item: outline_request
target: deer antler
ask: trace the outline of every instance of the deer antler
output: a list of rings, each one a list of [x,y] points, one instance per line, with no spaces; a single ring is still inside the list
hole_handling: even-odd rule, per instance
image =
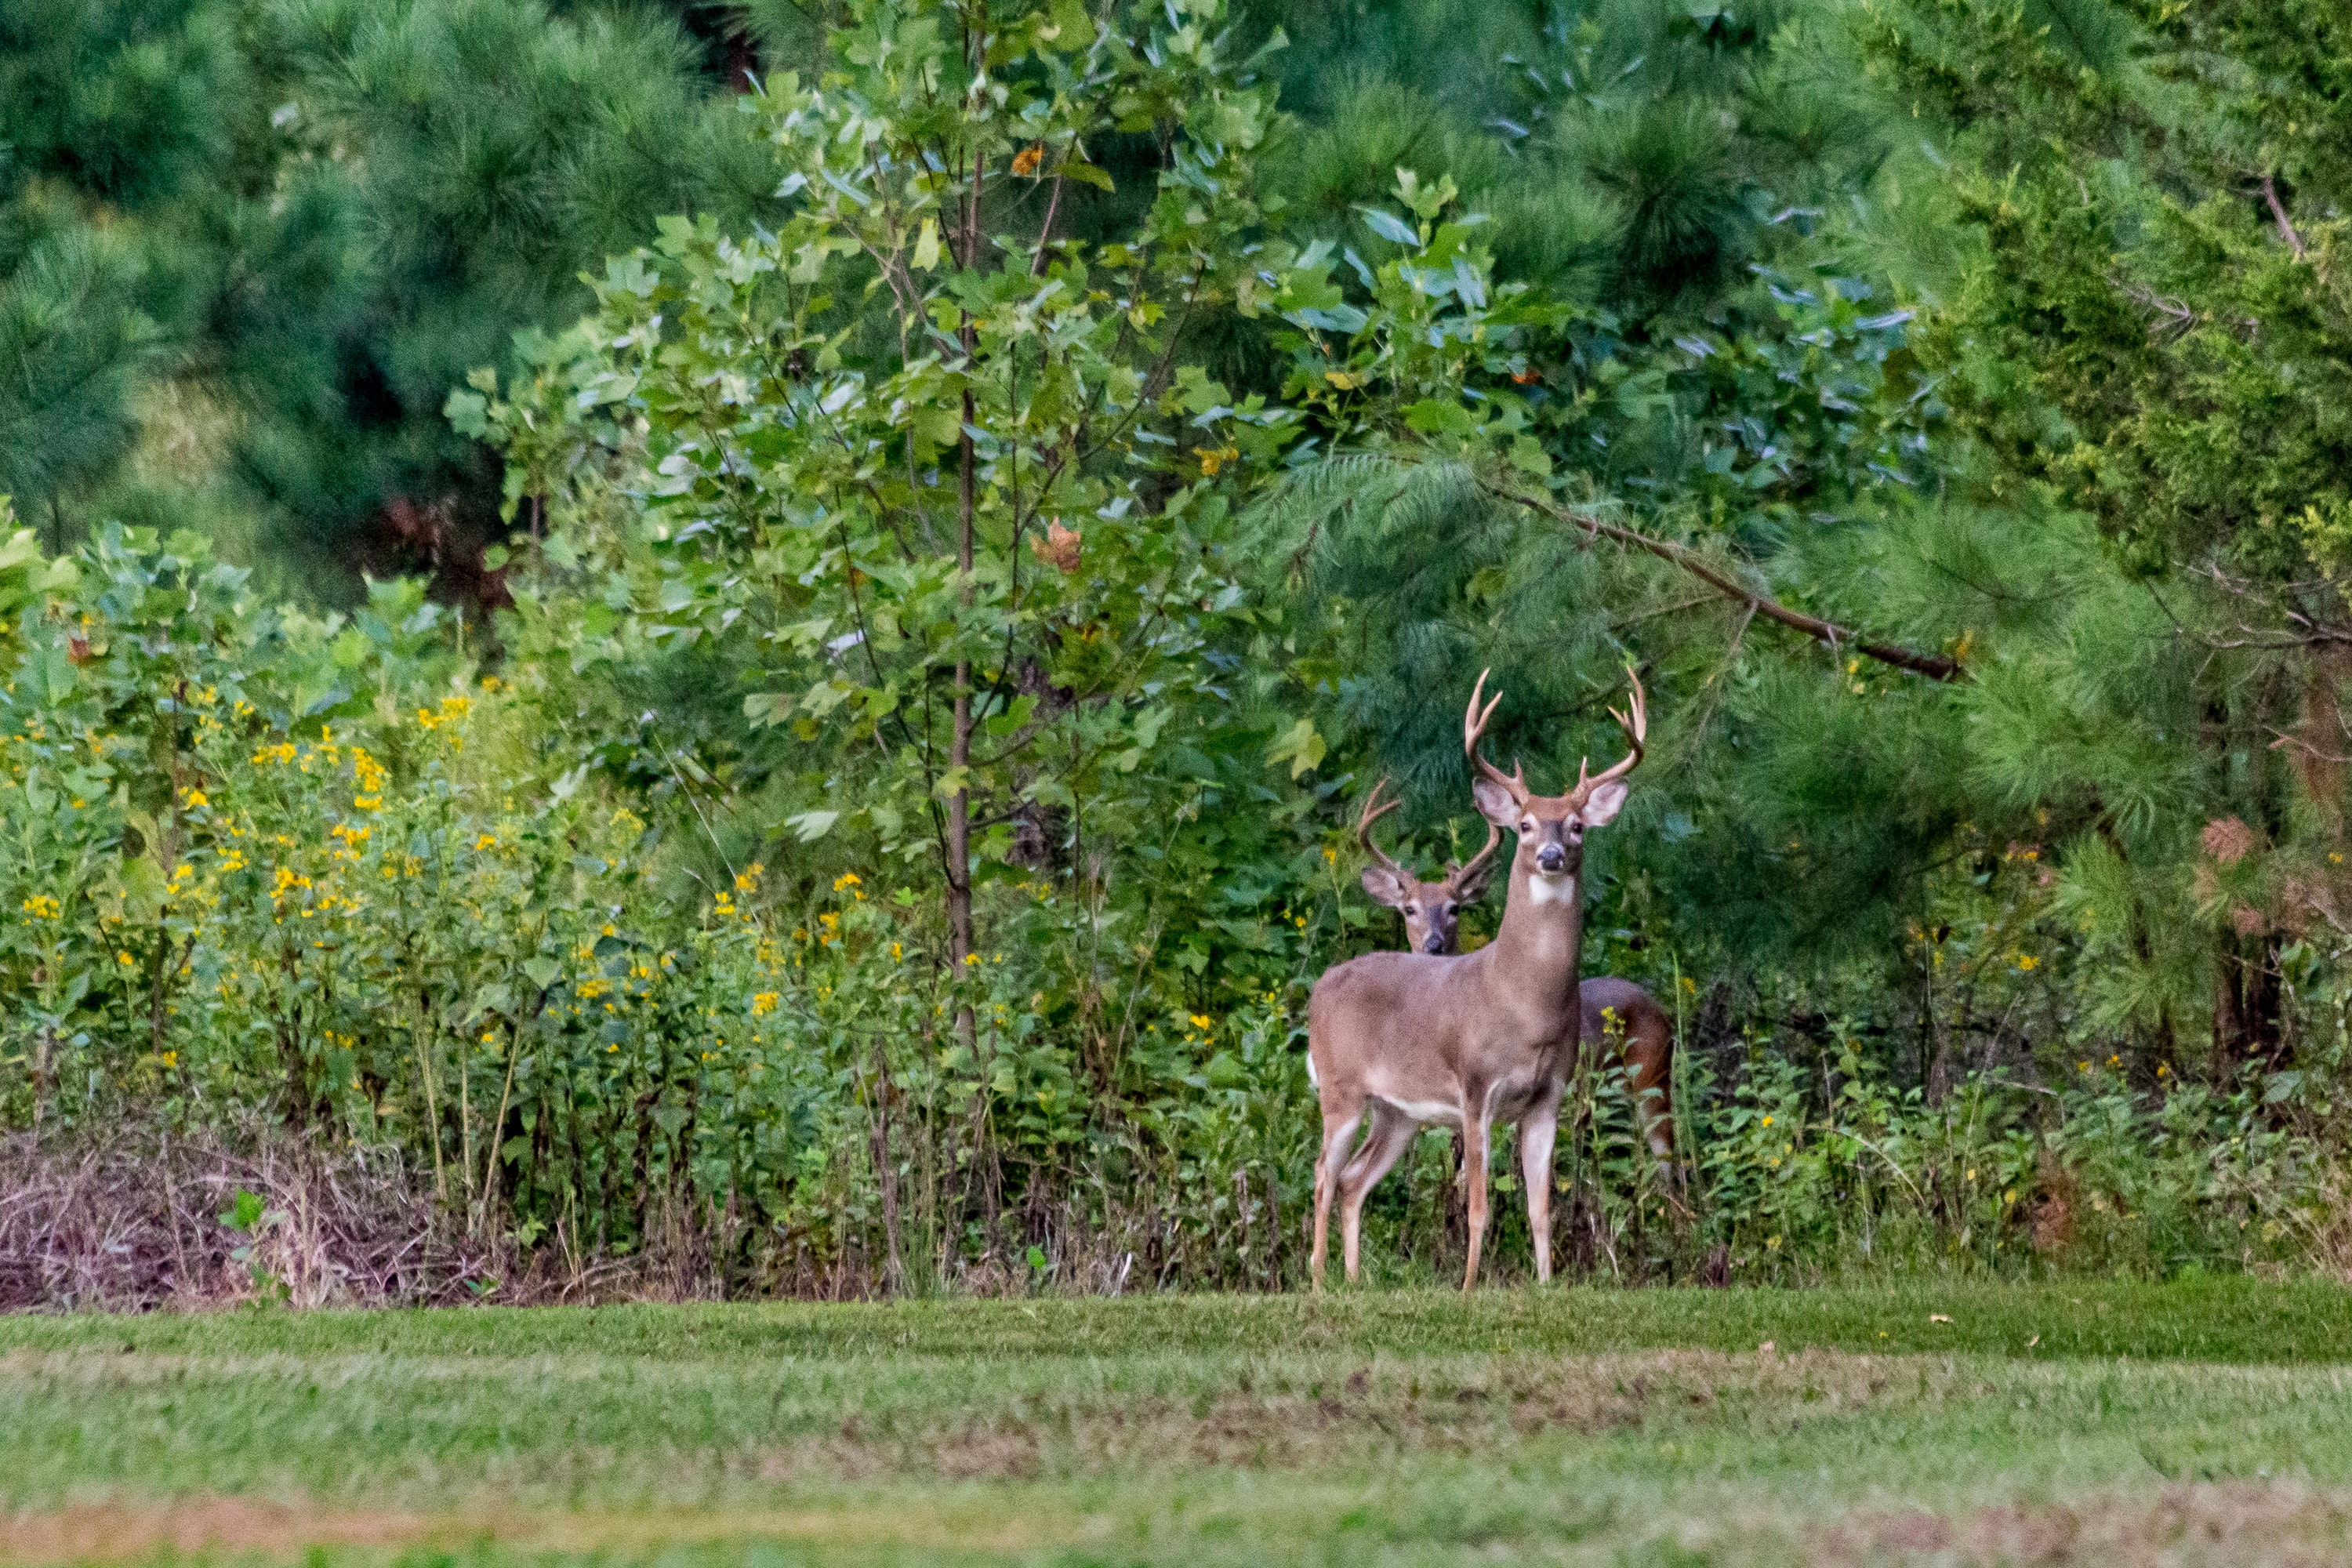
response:
[[[1474,690],[1465,720],[1465,753],[1479,774],[1509,792],[1516,804],[1524,805],[1529,796],[1522,769],[1516,767],[1513,774],[1505,774],[1480,753],[1479,744],[1488,722],[1502,699],[1499,692],[1481,709],[1484,682],[1490,672],[1483,669]]]
[[[1612,708],[1608,710],[1629,738],[1632,749],[1629,754],[1600,774],[1588,777],[1586,771],[1589,759],[1580,759],[1579,782],[1571,798],[1582,804],[1599,785],[1620,779],[1632,772],[1643,758],[1646,730],[1645,698],[1636,672],[1629,663],[1628,669],[1631,691],[1627,713]]]
[[[1372,838],[1371,828],[1379,818],[1401,807],[1402,798],[1391,799],[1381,805],[1381,795],[1390,781],[1384,776],[1373,788],[1363,803],[1357,826],[1359,838],[1366,852],[1381,866],[1401,879],[1413,880],[1406,870],[1379,847]]]
[[[1487,837],[1484,847],[1467,862],[1449,868],[1444,880],[1458,890],[1470,885],[1485,868],[1495,854],[1502,839],[1502,830],[1490,822],[1487,826]]]

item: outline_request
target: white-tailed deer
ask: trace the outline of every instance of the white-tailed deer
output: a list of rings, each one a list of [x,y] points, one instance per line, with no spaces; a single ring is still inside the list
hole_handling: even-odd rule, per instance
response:
[[[1671,1016],[1645,989],[1629,980],[1598,977],[1581,982],[1581,1039],[1600,1042],[1622,1067],[1650,1147],[1660,1159],[1672,1160],[1671,1072],[1674,1030]],[[1408,952],[1451,956],[1458,952],[1460,913],[1482,896],[1502,831],[1489,821],[1486,845],[1467,863],[1449,866],[1441,879],[1427,881],[1384,852],[1371,836],[1377,820],[1402,806],[1402,799],[1381,800],[1388,782],[1384,777],[1365,799],[1357,826],[1360,841],[1371,861],[1360,879],[1368,895],[1403,916]]]
[[[1425,881],[1381,850],[1371,834],[1377,819],[1402,806],[1402,798],[1380,801],[1388,781],[1384,777],[1367,796],[1357,822],[1360,840],[1371,861],[1360,879],[1366,893],[1377,902],[1397,910],[1404,918],[1408,951],[1436,955],[1453,954],[1457,951],[1460,911],[1483,896],[1502,831],[1489,821],[1486,844],[1467,863],[1450,865],[1438,880]]]
[[[1505,913],[1494,942],[1469,955],[1372,952],[1336,966],[1318,979],[1309,1004],[1309,1060],[1320,1101],[1324,1135],[1317,1172],[1312,1278],[1318,1289],[1323,1279],[1330,1205],[1341,1201],[1345,1270],[1351,1281],[1358,1276],[1362,1197],[1407,1150],[1420,1125],[1435,1122],[1463,1129],[1470,1238],[1464,1289],[1475,1283],[1486,1215],[1488,1150],[1495,1123],[1517,1121],[1538,1280],[1549,1280],[1551,1155],[1563,1083],[1584,1026],[1580,968],[1582,909],[1578,882],[1584,833],[1614,819],[1629,791],[1624,780],[1643,757],[1647,720],[1638,678],[1625,713],[1612,711],[1632,743],[1629,754],[1598,776],[1580,766],[1578,785],[1564,796],[1534,796],[1520,772],[1505,774],[1481,756],[1477,746],[1501,697],[1481,705],[1483,671],[1465,718],[1465,750],[1474,767],[1474,798],[1489,824],[1517,834]],[[1349,1155],[1349,1143],[1369,1118],[1364,1142]]]

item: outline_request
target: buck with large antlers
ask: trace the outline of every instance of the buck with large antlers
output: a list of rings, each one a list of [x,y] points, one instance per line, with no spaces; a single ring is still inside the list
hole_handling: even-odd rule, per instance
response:
[[[1309,1060],[1320,1101],[1324,1134],[1317,1171],[1312,1277],[1318,1289],[1324,1277],[1330,1205],[1340,1201],[1346,1275],[1358,1278],[1362,1199],[1409,1147],[1420,1125],[1435,1122],[1463,1129],[1470,1239],[1464,1288],[1475,1283],[1486,1215],[1488,1154],[1494,1125],[1516,1121],[1521,1126],[1521,1163],[1539,1281],[1549,1279],[1550,1160],[1563,1082],[1584,1027],[1580,969],[1582,910],[1579,886],[1584,833],[1615,818],[1629,791],[1624,779],[1643,760],[1646,711],[1637,677],[1625,714],[1611,710],[1632,742],[1629,754],[1597,776],[1580,765],[1577,787],[1562,796],[1535,796],[1518,769],[1507,775],[1482,756],[1478,744],[1501,698],[1481,703],[1486,673],[1482,671],[1465,718],[1465,750],[1475,771],[1473,796],[1490,826],[1517,834],[1505,914],[1494,942],[1468,955],[1371,952],[1332,968],[1317,983],[1309,1005]],[[1370,1120],[1362,1145],[1349,1152],[1354,1135]]]
[[[1662,1160],[1672,1160],[1671,1065],[1675,1033],[1671,1016],[1652,994],[1631,980],[1598,976],[1581,983],[1581,1039],[1598,1041],[1622,1068],[1650,1148]],[[1404,920],[1407,952],[1449,956],[1458,952],[1460,914],[1482,897],[1502,831],[1489,821],[1486,846],[1466,863],[1449,865],[1441,879],[1427,881],[1381,849],[1370,830],[1380,818],[1402,806],[1401,798],[1381,799],[1389,781],[1383,777],[1365,799],[1357,826],[1359,839],[1371,862],[1362,874],[1362,887],[1374,900],[1398,910]]]

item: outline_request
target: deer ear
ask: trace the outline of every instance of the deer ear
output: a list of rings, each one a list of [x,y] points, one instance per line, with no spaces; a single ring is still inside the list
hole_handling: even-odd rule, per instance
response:
[[[1473,780],[1474,801],[1481,814],[1486,820],[1507,830],[1517,830],[1520,815],[1517,804],[1508,791],[1485,777]]]
[[[1490,861],[1454,885],[1456,900],[1465,906],[1475,903],[1483,897],[1494,871],[1496,862]]]
[[[1605,826],[1617,816],[1629,793],[1629,786],[1622,781],[1608,781],[1593,788],[1579,816],[1588,828]]]
[[[1408,900],[1410,896],[1396,875],[1383,867],[1370,866],[1362,872],[1361,882],[1366,893],[1378,903],[1392,908],[1400,908]]]

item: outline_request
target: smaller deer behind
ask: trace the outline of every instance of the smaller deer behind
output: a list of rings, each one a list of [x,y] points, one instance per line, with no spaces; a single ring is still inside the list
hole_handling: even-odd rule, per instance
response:
[[[1466,863],[1450,865],[1438,880],[1424,880],[1381,850],[1371,835],[1378,818],[1402,807],[1401,798],[1381,801],[1388,782],[1384,776],[1365,799],[1357,826],[1360,841],[1371,861],[1360,879],[1366,893],[1377,902],[1398,910],[1404,918],[1408,952],[1436,955],[1457,952],[1460,913],[1483,897],[1502,837],[1501,829],[1489,822],[1485,847]]]

